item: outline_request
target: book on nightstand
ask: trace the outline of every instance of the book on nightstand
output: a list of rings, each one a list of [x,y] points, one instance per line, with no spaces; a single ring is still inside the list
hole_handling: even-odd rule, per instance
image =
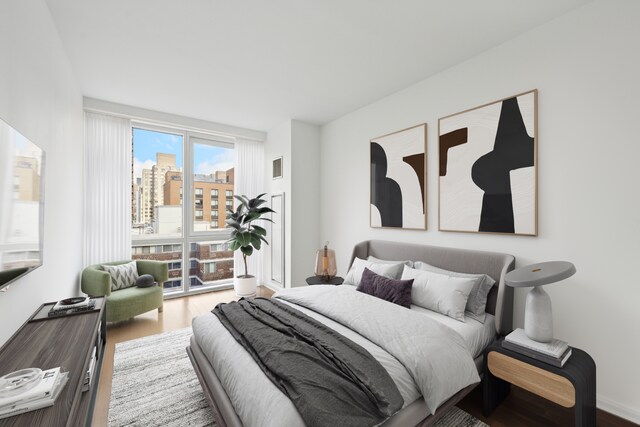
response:
[[[502,344],[503,347],[509,350],[514,351],[540,361],[558,367],[563,367],[572,354],[571,350],[567,342],[555,339],[547,343],[543,343],[532,340],[527,337],[523,329],[517,329],[506,336]]]

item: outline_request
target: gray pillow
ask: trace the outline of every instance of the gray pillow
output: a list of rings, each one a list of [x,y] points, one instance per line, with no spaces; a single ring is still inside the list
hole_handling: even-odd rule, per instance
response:
[[[477,280],[469,296],[466,307],[466,315],[484,324],[486,316],[485,312],[488,295],[496,280],[485,274],[474,274],[455,272],[442,269],[421,261],[414,262],[414,268],[421,270],[450,275],[453,277],[474,278]]]
[[[151,287],[155,285],[155,280],[153,276],[149,274],[146,274],[139,276],[135,283],[136,287],[143,288]]]
[[[454,277],[449,275],[414,269],[405,266],[402,275],[402,280],[414,279],[411,294],[412,303],[419,306],[448,316],[459,321],[465,322],[465,308],[469,295],[477,279],[470,278]]]
[[[410,267],[414,267],[414,262],[410,260],[401,261],[391,260],[387,260],[379,259],[375,257],[371,256],[368,256],[367,261],[368,261],[379,264],[395,264],[402,263]]]
[[[398,279],[402,271],[404,265],[403,263],[391,264],[381,264],[361,259],[356,257],[344,280],[344,284],[348,284],[356,286],[359,285],[365,268],[369,269],[374,273],[393,279]]]
[[[111,276],[111,290],[114,291],[134,286],[138,277],[137,267],[135,260],[128,263],[119,265],[102,265],[103,269]]]

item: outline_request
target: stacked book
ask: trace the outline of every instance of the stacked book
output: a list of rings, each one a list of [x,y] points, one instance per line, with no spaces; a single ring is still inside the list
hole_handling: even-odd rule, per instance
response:
[[[0,397],[0,419],[9,417],[54,405],[55,402],[67,382],[68,372],[61,372],[59,367],[53,369],[42,371],[41,376],[36,385],[30,388],[25,387],[25,391],[14,393]]]
[[[77,298],[71,298],[60,301],[54,305],[51,309],[48,314],[49,317],[61,316],[79,312],[90,311],[95,308],[95,300],[91,299],[88,297],[81,297]]]
[[[565,341],[554,339],[547,343],[537,342],[527,337],[524,330],[519,328],[515,330],[506,336],[502,344],[503,348],[522,354],[542,362],[547,363],[556,367],[563,367],[571,355],[571,349]]]

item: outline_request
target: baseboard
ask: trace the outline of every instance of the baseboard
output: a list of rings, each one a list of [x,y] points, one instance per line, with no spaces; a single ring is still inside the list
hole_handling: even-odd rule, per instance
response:
[[[619,417],[630,421],[637,424],[640,424],[640,410],[626,406],[603,397],[597,397],[597,407],[602,410]]]

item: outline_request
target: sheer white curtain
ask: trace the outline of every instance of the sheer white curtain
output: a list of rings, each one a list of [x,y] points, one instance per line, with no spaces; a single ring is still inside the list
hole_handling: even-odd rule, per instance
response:
[[[234,148],[235,156],[234,169],[234,194],[243,195],[253,198],[264,192],[264,143],[257,141],[237,139]],[[248,258],[248,268],[249,274],[256,276],[258,284],[263,283],[263,258],[260,252]],[[234,271],[235,275],[243,274],[244,268],[240,251],[234,252]],[[264,246],[260,251],[268,250],[268,246]]]
[[[131,121],[127,119],[89,112],[85,112],[85,163],[84,168],[85,184],[84,188],[85,198],[85,220],[84,265],[131,259],[131,219],[132,149]]]

